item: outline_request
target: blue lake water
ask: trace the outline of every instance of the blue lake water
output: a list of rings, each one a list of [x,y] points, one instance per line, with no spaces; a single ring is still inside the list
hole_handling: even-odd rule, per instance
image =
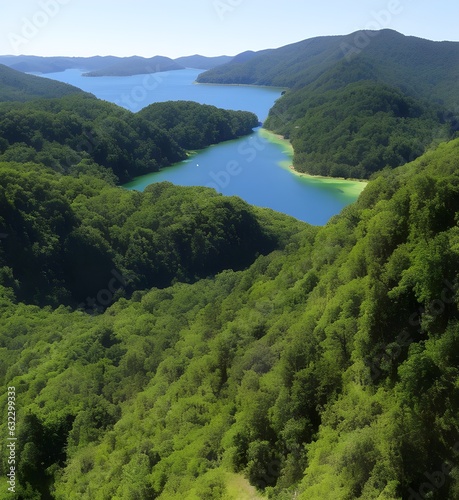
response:
[[[157,73],[146,75],[137,75],[129,77],[84,77],[80,70],[69,70],[62,72],[43,75],[48,78],[71,84],[104,100],[115,103],[135,112],[152,103],[173,100],[185,100],[212,105],[226,109],[251,111],[255,113],[261,121],[265,120],[276,99],[280,97],[283,89],[277,88],[246,86],[201,85],[194,83],[202,70],[188,69]]]
[[[226,195],[236,195],[255,205],[274,209],[315,225],[322,225],[356,199],[363,186],[350,181],[325,180],[294,175],[287,166],[291,163],[291,152],[283,145],[267,139],[262,130],[256,130],[251,136],[213,146],[199,152],[188,160],[164,169],[160,172],[140,177],[124,186],[129,189],[143,190],[149,184],[166,181],[185,186],[208,186]],[[269,110],[281,95],[283,89],[275,88],[243,86],[199,85],[194,83],[201,70],[188,69],[153,74],[128,77],[83,77],[81,71],[69,70],[44,76],[74,85],[103,99],[117,104],[135,112],[152,103],[173,100],[189,100],[228,109],[252,111],[263,121],[267,117]]]

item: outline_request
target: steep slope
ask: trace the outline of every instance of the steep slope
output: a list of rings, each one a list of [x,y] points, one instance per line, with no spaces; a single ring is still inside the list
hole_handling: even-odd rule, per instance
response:
[[[411,161],[424,153],[430,146],[453,136],[458,127],[454,117],[440,106],[408,96],[396,88],[371,79],[371,66],[364,64],[343,67],[326,73],[319,83],[311,84],[302,89],[288,94],[276,103],[263,126],[290,139],[294,148],[294,166],[298,171],[316,175],[340,177],[368,178],[375,172],[387,167],[393,168]]]
[[[457,104],[456,90],[459,79],[459,42],[435,42],[414,37],[405,36],[392,30],[380,31],[363,31],[343,36],[317,37],[276,49],[267,50],[251,54],[247,61],[245,57],[240,61],[237,56],[229,63],[199,75],[199,81],[205,83],[238,83],[283,86],[296,89],[312,83],[341,61],[351,64],[367,60],[373,65],[378,81],[395,86],[412,96],[432,99],[449,106]]]
[[[259,124],[257,116],[250,112],[223,110],[216,107],[187,101],[171,101],[163,103],[154,103],[139,111],[138,116],[154,124],[160,128],[167,131],[182,148],[190,150],[201,149],[213,144],[250,134]]]
[[[237,198],[226,199],[204,188],[178,188],[169,183],[151,185],[142,193],[117,188],[90,175],[90,169],[80,176],[58,176],[53,170],[31,164],[2,163],[0,197],[2,231],[9,236],[2,243],[0,255],[0,267],[14,286],[19,301],[43,305],[63,303],[74,306],[83,303],[82,308],[92,313],[104,309],[100,303],[96,309],[85,303],[87,297],[95,297],[111,278],[111,270],[116,269],[119,275],[129,276],[129,284],[124,287],[127,293],[154,286],[163,288],[176,281],[191,282],[227,269],[237,269],[245,267],[252,262],[257,254],[272,251],[279,243],[273,231],[262,228],[253,209],[248,204]]]
[[[4,65],[0,65],[0,102],[5,101],[27,101],[39,98],[52,98],[75,94],[85,95],[85,93],[79,89],[70,85],[43,78],[30,75],[25,75],[19,71],[14,70]]]
[[[208,70],[227,63],[231,61],[234,58],[229,56],[207,57],[199,55],[194,55],[192,56],[188,56],[182,57],[175,59],[175,62],[185,67],[199,69]]]
[[[316,500],[386,498],[404,500],[431,492],[430,498],[459,500],[459,482],[456,475],[458,414],[459,346],[458,312],[459,238],[457,219],[459,212],[459,140],[455,140],[401,168],[383,172],[370,183],[357,202],[321,229],[298,224],[286,247],[259,258],[247,271],[226,271],[213,278],[135,294],[131,300],[119,300],[105,314],[93,317],[59,308],[54,311],[15,304],[12,291],[3,288],[0,325],[2,384],[17,387],[18,427],[18,490],[25,498],[48,491],[57,500],[72,498],[97,500],[116,498],[202,499],[226,498],[229,470],[243,474],[270,498]]]
[[[264,126],[290,139],[295,149],[294,166],[298,171],[316,175],[368,178],[375,172],[387,167],[397,167],[420,156],[431,146],[455,136],[459,129],[459,99],[457,93],[459,78],[459,42],[434,42],[413,37],[406,37],[390,29],[377,32],[358,32],[347,36],[315,38],[277,49],[253,53],[243,53],[230,63],[200,75],[200,82],[245,83],[289,86],[290,90],[276,102]]]
[[[337,61],[344,57],[340,48],[342,37],[319,37],[300,42],[277,49],[270,49],[257,52],[248,51],[238,55],[229,63],[199,75],[198,82],[204,83],[250,84],[261,85],[269,85],[281,87],[300,87],[310,82]]]

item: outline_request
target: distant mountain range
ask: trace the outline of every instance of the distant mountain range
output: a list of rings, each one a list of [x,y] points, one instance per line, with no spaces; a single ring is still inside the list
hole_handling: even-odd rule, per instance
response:
[[[198,55],[183,57],[174,60],[166,57],[158,56],[146,58],[136,56],[124,58],[112,56],[76,57],[52,57],[24,56],[0,56],[0,63],[16,70],[27,73],[40,73],[44,74],[64,71],[68,69],[78,69],[87,71],[86,76],[131,76],[135,74],[141,74],[190,68],[208,70],[231,61],[232,57],[227,56],[213,57],[206,57]]]
[[[184,69],[185,67],[166,57],[157,56],[152,58],[135,57],[120,60],[109,66],[101,69],[85,73],[84,76],[96,77],[109,76],[130,76],[138,74],[146,74]]]

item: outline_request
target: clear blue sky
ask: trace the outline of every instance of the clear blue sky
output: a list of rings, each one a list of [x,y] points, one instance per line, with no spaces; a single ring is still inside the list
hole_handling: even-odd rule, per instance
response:
[[[123,56],[138,55],[149,57],[156,55],[176,57],[198,53],[209,56],[222,55],[234,55],[243,51],[278,47],[308,38],[323,35],[347,34],[360,29],[391,28],[406,34],[436,40],[459,40],[459,2],[455,0],[322,0],[315,1],[294,0],[21,0],[2,2],[0,25],[0,54],[24,54],[48,56],[59,55],[71,56],[114,55]]]

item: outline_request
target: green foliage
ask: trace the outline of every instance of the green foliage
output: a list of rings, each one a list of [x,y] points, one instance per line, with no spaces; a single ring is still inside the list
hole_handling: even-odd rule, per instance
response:
[[[166,132],[159,129],[153,124],[128,111],[109,103],[97,100],[91,97],[72,96],[63,99],[35,101],[31,103],[20,104],[18,103],[1,105],[0,136],[6,141],[0,161],[32,161],[46,165],[59,173],[66,174],[80,170],[83,163],[102,166],[121,181],[125,181],[142,174],[157,170],[185,158],[185,153],[171,138]]]
[[[201,105],[193,102],[181,101],[168,102],[151,104],[139,112],[139,116],[155,124],[163,130],[167,130],[177,143],[184,149],[202,149],[213,144],[250,134],[254,128],[258,126],[258,118],[252,113],[248,112],[224,110],[208,105]]]
[[[289,138],[294,148],[294,165],[297,170],[311,174],[338,177],[367,178],[386,167],[394,168],[413,160],[422,154],[436,141],[451,137],[453,131],[451,123],[446,123],[445,113],[438,107],[410,97],[393,87],[365,79],[335,87],[329,83],[332,76],[327,75],[322,84],[312,84],[300,90],[290,93],[276,103],[265,126]],[[335,74],[342,78],[350,68],[344,65]]]
[[[269,85],[289,87],[284,96],[277,101],[264,126],[290,139],[295,150],[294,165],[298,171],[310,174],[337,177],[366,178],[386,167],[394,168],[417,158],[433,145],[455,136],[458,130],[457,110],[459,104],[454,90],[459,74],[456,62],[459,56],[459,44],[451,42],[438,43],[402,35],[389,29],[376,32],[360,32],[344,36],[314,38],[273,50],[241,54],[228,63],[200,75],[198,81],[212,83],[239,83]]]
[[[54,310],[14,303],[14,295],[5,290],[1,303],[0,348],[2,384],[18,387],[18,432],[21,437],[20,486],[29,496],[50,494],[52,498],[110,499],[115,498],[230,498],[227,470],[242,473],[270,498],[372,498],[403,499],[421,490],[427,476],[437,478],[432,497],[457,499],[458,362],[458,304],[456,295],[459,255],[456,219],[459,209],[457,200],[459,141],[454,141],[397,170],[383,172],[369,184],[359,201],[320,230],[298,223],[288,238],[281,223],[277,227],[289,245],[258,259],[246,271],[226,271],[211,278],[135,294],[130,300],[118,299],[103,315],[91,316],[60,307]],[[108,186],[98,196],[69,177],[62,177],[68,192],[86,191],[85,203],[79,193],[76,217],[92,214],[91,228],[110,234],[107,212],[119,228],[145,226],[159,218],[143,208],[156,205],[166,219],[162,230],[181,220],[174,207],[180,202],[202,214],[215,212],[217,221],[226,220],[225,203],[236,215],[239,205],[205,190],[182,190],[166,184],[154,186],[143,194],[126,192],[121,196]],[[192,234],[209,225],[209,218],[195,219]],[[52,186],[52,173],[42,178]],[[146,226],[139,237],[149,238]],[[185,254],[193,260],[192,246]],[[434,474],[447,467],[445,476]],[[118,204],[108,201],[116,195]],[[167,231],[160,240],[167,243]]]
[[[458,499],[459,330],[458,289],[459,261],[459,139],[441,145],[413,162],[376,173],[357,202],[319,229],[272,212],[252,208],[238,198],[225,198],[206,188],[179,188],[165,182],[140,193],[115,188],[113,177],[91,153],[64,173],[36,162],[43,150],[58,160],[63,152],[46,149],[55,143],[71,152],[83,126],[105,116],[113,125],[114,160],[129,148],[117,134],[132,134],[149,122],[87,98],[73,96],[59,101],[37,102],[23,108],[6,104],[1,146],[11,161],[0,163],[0,222],[5,238],[0,239],[0,385],[16,388],[18,454],[16,499],[228,499],[234,496],[235,473],[243,475],[268,498],[407,499],[417,494],[436,499]],[[416,101],[380,84],[361,82],[345,89],[357,115],[369,105],[368,124],[375,109],[394,120],[423,120],[430,112]],[[70,308],[88,295],[93,295],[96,308],[85,302],[80,311]],[[6,476],[8,454],[1,452],[0,475]],[[7,393],[1,391],[0,410],[7,414]],[[0,435],[7,435],[7,421],[1,420]],[[21,139],[14,143],[12,129]]]
[[[0,164],[2,229],[8,236],[2,243],[0,251],[0,267],[4,268],[4,285],[15,288],[18,300],[30,303],[82,305],[86,310],[95,312],[112,302],[117,289],[127,294],[137,289],[168,286],[175,281],[191,282],[227,269],[241,269],[251,264],[258,254],[271,252],[280,242],[273,229],[264,228],[249,205],[238,198],[225,198],[206,188],[180,188],[168,183],[150,186],[144,193],[123,190],[96,178],[84,174],[78,177],[57,175],[50,169],[35,164]],[[292,223],[290,235],[296,225]]]
[[[457,107],[457,95],[455,91],[458,74],[457,60],[459,56],[459,44],[455,42],[444,42],[440,43],[414,37],[405,36],[392,30],[384,29],[377,32],[359,31],[345,36],[326,36],[309,39],[280,48],[240,54],[230,62],[199,75],[198,81],[205,83],[223,83],[268,85],[300,89],[314,82],[323,84],[328,79],[328,84],[340,87],[344,84],[370,78],[399,89],[411,96],[431,99],[450,108]]]
[[[34,162],[43,164],[62,174],[77,173],[90,166],[92,171],[106,171],[105,178],[116,176],[121,183],[140,175],[155,171],[186,158],[185,149],[193,150],[252,133],[252,129],[259,124],[254,113],[227,111],[214,107],[185,102],[170,102],[150,106],[136,115],[113,104],[95,99],[91,96],[83,94],[58,99],[38,100],[26,103],[0,103],[0,161]]]
[[[88,95],[76,87],[67,84],[36,76],[26,75],[20,72],[0,64],[0,102],[9,101],[28,101],[40,98],[56,98],[75,94],[84,95]]]

